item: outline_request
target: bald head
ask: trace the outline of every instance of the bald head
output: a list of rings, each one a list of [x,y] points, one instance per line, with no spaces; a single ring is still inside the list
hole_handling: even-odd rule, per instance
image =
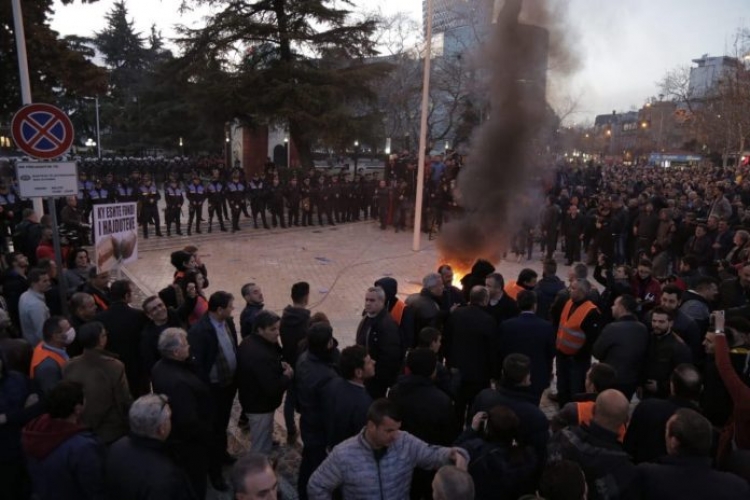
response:
[[[447,465],[440,468],[436,474],[432,484],[434,500],[457,500],[470,498],[474,498],[475,494],[475,490],[473,480],[469,473],[454,466]]]
[[[594,409],[593,421],[602,427],[617,433],[621,426],[627,423],[629,415],[629,402],[625,396],[619,391],[614,389],[609,389],[600,393],[597,397]]]

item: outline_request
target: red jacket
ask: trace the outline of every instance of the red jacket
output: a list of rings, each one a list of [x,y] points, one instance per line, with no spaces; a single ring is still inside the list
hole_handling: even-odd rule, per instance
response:
[[[719,443],[718,456],[720,462],[727,457],[732,448],[733,438],[738,448],[750,451],[750,387],[745,385],[735,370],[731,362],[727,340],[725,335],[715,335],[715,360],[719,374],[733,402],[733,412],[726,426],[722,431]]]

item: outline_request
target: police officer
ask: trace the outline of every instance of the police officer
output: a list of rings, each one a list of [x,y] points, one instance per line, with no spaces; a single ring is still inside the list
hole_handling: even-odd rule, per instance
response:
[[[280,183],[278,176],[276,176],[272,180],[268,195],[269,205],[269,209],[271,213],[272,221],[272,225],[274,228],[280,225],[282,229],[286,227],[284,212],[284,190]]]
[[[302,214],[302,227],[313,226],[312,211],[314,203],[314,194],[311,185],[310,177],[305,177],[300,188],[300,207]]]
[[[250,199],[251,210],[255,229],[258,228],[257,218],[260,214],[264,229],[270,229],[267,223],[265,212],[266,208],[266,197],[267,195],[264,183],[258,173],[256,172],[248,185],[248,194]]]
[[[289,226],[299,226],[299,216],[301,196],[301,190],[296,177],[293,177],[286,187],[285,197],[287,201],[288,211],[288,222]]]
[[[79,173],[77,199],[78,197],[78,207],[83,213],[86,222],[89,218],[91,211],[91,204],[89,198],[89,193],[94,187],[94,183],[88,179],[87,171],[81,170]]]
[[[139,194],[141,205],[141,222],[143,226],[143,232],[144,238],[148,239],[148,224],[152,222],[155,226],[155,232],[158,237],[162,236],[160,228],[160,219],[157,204],[161,197],[157,188],[152,182],[150,174],[144,174],[142,183],[139,187]]]
[[[330,180],[329,189],[329,201],[330,207],[334,215],[335,223],[344,223],[343,211],[344,201],[344,194],[339,181],[339,176],[334,176],[328,180]]]
[[[0,183],[0,242],[3,252],[8,252],[8,238],[16,224],[17,216],[19,212],[19,198],[13,193],[5,182]]]
[[[92,206],[110,203],[113,199],[113,194],[106,188],[104,186],[100,178],[94,181],[94,185],[92,189],[88,191],[88,197]]]
[[[206,189],[208,200],[208,232],[212,233],[212,225],[214,214],[217,216],[220,226],[221,231],[226,231],[222,209],[225,202],[225,187],[221,179],[219,169],[213,169],[212,173],[212,177]]]
[[[183,189],[179,186],[175,173],[169,173],[169,182],[165,189],[165,200],[166,202],[165,217],[167,236],[171,236],[171,226],[173,222],[176,227],[176,234],[182,236],[180,218],[182,207],[184,200]]]
[[[318,222],[320,226],[323,226],[322,216],[325,212],[329,225],[336,225],[333,219],[332,212],[332,201],[331,197],[332,193],[331,180],[327,177],[323,177],[317,193],[317,200]]]
[[[115,196],[116,201],[121,203],[130,202],[138,202],[138,193],[136,189],[135,190],[135,185],[130,182],[127,177],[124,177],[121,182],[117,186]]]
[[[202,210],[203,204],[206,198],[206,191],[197,172],[193,174],[192,181],[186,188],[186,196],[189,202],[189,214],[187,234],[190,235],[193,221],[195,218],[195,227],[196,233],[201,234],[200,223],[202,216]]]
[[[236,168],[232,173],[231,179],[226,186],[226,197],[230,207],[232,232],[239,231],[239,219],[245,199],[245,195],[246,189],[244,184],[240,178],[240,171]]]

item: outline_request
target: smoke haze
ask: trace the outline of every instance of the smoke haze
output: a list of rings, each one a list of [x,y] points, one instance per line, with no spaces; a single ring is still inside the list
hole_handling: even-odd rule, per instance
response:
[[[565,25],[565,2],[506,0],[502,6],[480,61],[481,71],[488,73],[490,112],[489,119],[475,132],[467,161],[458,178],[459,203],[466,210],[462,218],[445,225],[438,244],[444,259],[466,269],[479,257],[497,263],[525,218],[535,222],[541,206],[542,192],[540,179],[548,165],[547,157],[539,157],[540,147],[544,147],[544,133],[553,125],[545,94],[548,72],[561,79],[575,70],[578,61],[570,48],[568,29]]]

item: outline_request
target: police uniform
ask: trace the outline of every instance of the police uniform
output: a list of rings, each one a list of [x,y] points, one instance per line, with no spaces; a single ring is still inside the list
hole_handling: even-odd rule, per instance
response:
[[[278,180],[279,179],[274,179],[270,185],[268,198],[269,200],[269,207],[272,218],[272,226],[276,228],[278,224],[284,229],[286,226],[284,215],[284,190]]]
[[[288,211],[288,222],[289,226],[299,226],[299,216],[301,197],[301,190],[296,178],[292,178],[288,186],[286,186],[285,193],[285,197],[287,201]]]
[[[251,210],[255,229],[258,229],[257,218],[260,213],[260,215],[264,228],[269,229],[267,222],[265,213],[266,207],[266,193],[264,184],[262,179],[256,174],[248,185],[248,194],[250,199]]]
[[[7,185],[3,185],[0,188],[0,243],[4,252],[8,252],[8,237],[15,226],[18,213],[19,203],[19,198],[9,189]]]
[[[202,210],[203,204],[206,198],[206,191],[199,177],[196,175],[186,189],[186,196],[189,202],[188,235],[191,235],[192,223],[195,218],[195,227],[196,233],[201,233],[200,225],[200,221],[202,217]]]
[[[224,223],[224,216],[222,211],[225,201],[225,186],[219,177],[214,177],[206,187],[206,191],[208,200],[208,233],[212,232],[212,221],[215,214],[219,222],[221,231],[226,231]]]
[[[148,224],[154,222],[156,235],[160,237],[162,236],[160,228],[160,219],[158,211],[157,203],[161,196],[156,186],[147,177],[139,187],[139,196],[141,204],[141,222],[143,226],[143,232],[144,238],[148,238]]]
[[[310,185],[310,178],[305,178],[302,185],[300,187],[300,204],[299,204],[302,214],[302,227],[313,226],[312,212],[313,202],[313,191]]]
[[[165,200],[166,202],[165,217],[167,236],[171,236],[171,226],[173,222],[176,227],[176,234],[182,236],[180,218],[182,207],[184,200],[183,190],[178,184],[175,178],[171,178],[169,184],[165,188]]]
[[[88,191],[88,197],[92,206],[110,203],[112,200],[113,196],[111,192],[103,186],[100,180],[97,180],[93,188]]]
[[[89,192],[94,188],[94,183],[90,180],[88,180],[86,172],[81,172],[79,175],[77,196],[79,209],[83,212],[84,218],[88,222],[91,211],[91,205],[89,196]]]
[[[325,212],[329,225],[335,225],[332,214],[332,199],[331,201],[332,190],[329,179],[326,179],[321,182],[320,186],[317,190],[316,203],[317,201],[317,208],[318,224],[322,226],[323,224],[322,216]]]
[[[227,200],[230,207],[232,232],[239,231],[239,219],[243,204],[245,200],[245,185],[240,180],[238,174],[234,174],[231,180],[226,185]]]

